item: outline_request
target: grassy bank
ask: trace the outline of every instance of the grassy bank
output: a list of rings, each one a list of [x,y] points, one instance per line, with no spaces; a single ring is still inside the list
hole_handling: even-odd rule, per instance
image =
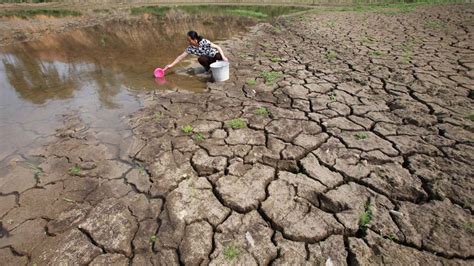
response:
[[[345,6],[331,7],[324,6],[312,8],[312,12],[320,13],[325,12],[379,12],[389,14],[393,14],[409,12],[416,10],[416,8],[423,6],[440,5],[450,4],[457,3],[465,3],[465,0],[412,0],[378,1],[354,0],[352,5]]]
[[[187,5],[183,6],[151,6],[132,8],[130,13],[133,15],[137,15],[146,13],[162,17],[169,11],[173,9],[176,10],[180,10],[190,14],[200,14],[205,13],[223,15],[228,14],[242,16],[253,17],[259,19],[264,19],[302,11],[310,10],[310,8],[303,7],[285,6],[237,6],[215,5]]]
[[[51,0],[0,0],[0,4],[7,3],[37,3],[54,2]]]
[[[79,16],[81,15],[81,13],[77,11],[68,10],[60,9],[26,9],[22,10],[4,10],[0,11],[0,17],[16,17],[25,19],[41,15],[53,17]]]

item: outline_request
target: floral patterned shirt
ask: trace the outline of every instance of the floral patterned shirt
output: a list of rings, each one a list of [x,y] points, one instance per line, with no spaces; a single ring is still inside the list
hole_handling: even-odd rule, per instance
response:
[[[191,54],[199,56],[203,56],[214,57],[218,52],[216,49],[211,47],[211,42],[208,40],[203,38],[199,43],[199,46],[195,47],[197,46],[190,45],[187,47],[185,51],[189,54]]]

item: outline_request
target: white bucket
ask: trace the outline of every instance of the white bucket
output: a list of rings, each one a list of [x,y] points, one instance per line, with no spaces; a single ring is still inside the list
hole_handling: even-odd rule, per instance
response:
[[[225,61],[216,61],[210,65],[214,81],[224,81],[228,79],[229,79],[229,62]]]

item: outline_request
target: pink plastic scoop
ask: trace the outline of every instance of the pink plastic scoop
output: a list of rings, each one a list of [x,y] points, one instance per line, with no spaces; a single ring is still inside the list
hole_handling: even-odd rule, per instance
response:
[[[154,75],[156,78],[160,78],[164,77],[165,73],[165,71],[161,68],[156,68],[154,71]]]

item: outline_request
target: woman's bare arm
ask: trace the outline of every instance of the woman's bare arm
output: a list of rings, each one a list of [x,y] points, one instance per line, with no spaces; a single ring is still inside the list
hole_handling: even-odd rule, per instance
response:
[[[228,61],[228,58],[225,56],[223,51],[221,47],[211,42],[210,43],[211,47],[217,49],[220,54],[221,54],[222,58],[224,61]]]
[[[178,56],[171,64],[166,65],[166,67],[164,69],[165,71],[170,68],[171,68],[178,63],[188,55],[188,53],[186,52],[184,52]]]

